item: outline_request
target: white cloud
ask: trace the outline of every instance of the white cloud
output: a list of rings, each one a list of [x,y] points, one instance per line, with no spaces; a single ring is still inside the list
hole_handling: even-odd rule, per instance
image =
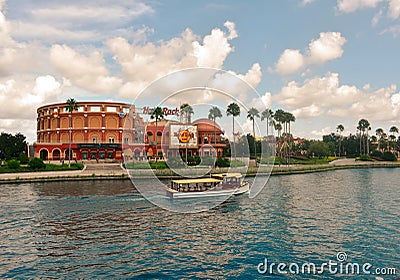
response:
[[[34,94],[43,95],[54,92],[59,90],[61,85],[54,77],[50,75],[45,75],[47,76],[40,76],[36,78],[36,82],[33,91]]]
[[[337,9],[341,12],[347,13],[351,13],[364,8],[374,8],[376,7],[378,3],[383,2],[383,0],[338,0],[337,5]]]
[[[320,38],[316,40],[311,41],[309,45],[309,59],[310,63],[322,64],[328,61],[336,59],[342,56],[343,52],[342,48],[346,41],[345,37],[342,37],[340,32],[328,32],[324,33],[320,33]]]
[[[227,38],[229,40],[231,40],[238,37],[238,34],[235,27],[235,23],[230,21],[226,21],[224,24],[224,26],[228,29],[229,33],[229,34]]]
[[[342,36],[340,32],[321,32],[319,38],[311,41],[306,51],[307,55],[301,54],[300,50],[287,49],[283,52],[278,61],[275,65],[275,71],[281,75],[285,75],[294,73],[302,69],[308,65],[317,64],[322,64],[327,62],[341,57],[343,53],[343,46],[346,42],[346,39]]]
[[[400,25],[396,25],[389,27],[380,32],[379,35],[382,35],[388,33],[390,33],[394,36],[392,37],[397,37],[400,33]]]
[[[134,1],[130,2],[127,1],[123,2],[105,5],[90,5],[89,2],[82,4],[82,1],[77,5],[70,4],[68,5],[56,6],[48,8],[37,8],[32,10],[31,13],[34,18],[46,21],[59,22],[63,22],[64,24],[77,23],[81,24],[82,23],[92,22],[101,23],[109,23],[115,21],[126,21],[147,14],[151,14],[155,12],[150,6],[144,3]]]
[[[336,73],[329,73],[322,77],[315,77],[306,81],[301,85],[295,82],[290,82],[277,94],[273,96],[273,100],[281,104],[291,111],[298,118],[304,118],[324,116],[332,116],[338,118],[344,118],[357,119],[363,117],[379,121],[391,121],[400,117],[400,109],[398,105],[400,100],[399,93],[396,93],[396,86],[394,85],[371,92],[369,92],[371,86],[367,86],[362,89],[348,85],[340,85],[339,80],[339,75]]]
[[[226,22],[225,25],[228,28],[229,34],[227,34],[220,29],[216,28],[211,31],[211,34],[204,37],[202,44],[197,41],[193,42],[193,53],[197,60],[197,66],[202,67],[221,68],[225,60],[229,53],[233,52],[233,48],[228,41],[238,36],[234,28],[234,24],[230,22]]]
[[[90,91],[94,91],[100,93],[108,93],[116,90],[122,85],[122,80],[116,77],[110,76],[109,72],[105,66],[105,63],[102,54],[97,51],[92,52],[89,56],[84,56],[73,49],[65,45],[53,45],[50,51],[50,59],[53,64],[60,73],[62,75],[74,84]]]
[[[39,4],[29,11],[25,11],[24,18],[12,21],[11,23],[12,27],[11,31],[13,38],[34,39],[39,39],[52,42],[65,42],[102,41],[113,36],[123,36],[127,35],[132,36],[136,33],[135,29],[129,24],[132,20],[144,15],[150,15],[154,13],[153,9],[149,4],[136,1],[113,1],[112,5],[109,1],[96,1],[96,4],[86,3],[70,0],[68,3],[60,6],[49,2],[44,8]]]
[[[277,62],[275,67],[277,72],[282,75],[290,74],[298,71],[304,67],[305,63],[303,55],[301,54],[299,50],[296,50],[286,49],[282,54]]]
[[[376,26],[381,18],[383,14],[383,10],[381,10],[383,9],[379,10],[379,12],[375,14],[371,22],[372,26]]]
[[[40,106],[45,102],[53,101],[57,99],[61,91],[61,84],[52,76],[49,75],[45,76],[41,76],[34,79],[31,77],[20,78],[19,80],[11,79],[0,81],[0,102],[2,105],[2,109],[0,112],[0,119],[4,119],[12,117],[16,119],[34,119],[36,114],[36,108]]]
[[[182,34],[167,41],[160,41],[156,43],[150,42],[146,42],[145,36],[140,43],[136,41],[131,43],[126,39],[121,37],[117,37],[107,40],[106,44],[113,55],[114,60],[120,64],[123,76],[126,82],[120,90],[119,95],[123,97],[130,97],[135,96],[148,85],[155,80],[162,77],[167,74],[178,70],[200,66],[201,67],[222,68],[226,57],[233,51],[233,47],[229,43],[230,40],[237,37],[237,34],[234,23],[228,21],[224,24],[228,31],[227,33],[218,28],[215,28],[201,40],[201,37],[193,33],[190,29],[186,29]],[[257,86],[261,80],[262,73],[260,65],[256,63],[252,67],[246,74],[241,77],[253,86]]]
[[[248,83],[254,88],[256,88],[259,84],[260,83],[262,78],[262,74],[261,67],[259,63],[255,63],[248,71],[245,75],[233,73],[234,74]]]
[[[389,0],[389,4],[388,17],[394,19],[396,19],[400,17],[400,1],[398,0]]]

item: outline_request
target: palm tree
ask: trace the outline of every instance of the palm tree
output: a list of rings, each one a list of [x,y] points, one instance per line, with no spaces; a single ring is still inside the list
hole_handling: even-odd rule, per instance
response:
[[[265,109],[261,114],[261,121],[266,120],[266,135],[268,138],[269,134],[269,127],[271,123],[270,121],[272,120],[273,116],[273,111],[270,109]]]
[[[236,156],[235,139],[235,131],[234,122],[235,122],[234,118],[240,115],[240,108],[238,104],[233,102],[228,105],[226,113],[228,117],[229,116],[232,115],[233,127],[233,132],[232,130],[233,136],[233,143],[234,157],[236,160]]]
[[[339,158],[341,155],[341,146],[342,138],[342,134],[344,130],[344,126],[341,124],[339,124],[336,129],[337,131],[338,133],[339,131]]]
[[[180,106],[181,113],[181,117],[184,117],[184,123],[190,123],[191,121],[191,115],[194,114],[193,108],[187,103],[185,103]]]
[[[72,115],[73,111],[79,110],[77,109],[79,108],[78,104],[75,99],[71,98],[68,98],[66,102],[67,106],[66,107],[67,110],[70,114],[70,118],[69,137],[69,141],[68,160],[68,167],[72,166],[71,165],[71,156],[72,134]]]
[[[380,150],[380,146],[382,137],[384,133],[383,129],[382,128],[378,128],[377,130],[376,128],[376,135],[379,137],[378,142],[378,150]]]
[[[291,113],[290,112],[286,112],[286,118],[288,125],[288,129],[289,143],[288,148],[289,146],[288,160],[288,164],[290,161],[290,157],[292,146],[292,140],[293,138],[291,134],[291,122],[293,122],[293,124],[296,120],[295,116]]]
[[[156,162],[158,162],[158,126],[158,121],[162,120],[164,117],[164,113],[161,107],[156,107],[152,112],[150,116],[151,119],[155,119],[156,125],[155,137],[156,147]]]
[[[259,111],[255,108],[253,107],[248,111],[247,118],[252,121],[252,126],[254,142],[254,156],[256,160],[256,147],[255,124],[255,118],[260,118]],[[257,163],[257,160],[256,161]]]
[[[399,129],[395,126],[392,126],[389,131],[390,132],[392,133],[391,137],[390,137],[392,141],[393,145],[393,150],[395,150],[395,142],[394,140],[396,139],[395,134],[396,132],[396,134],[399,133]]]
[[[183,116],[184,118],[184,122],[187,124],[191,122],[191,115],[194,114],[193,108],[187,103],[185,103],[180,106],[181,114],[181,121]],[[188,163],[188,143],[186,142],[185,154],[186,164]]]
[[[363,151],[365,155],[366,153],[366,146],[368,151],[367,153],[369,152],[368,137],[368,130],[370,130],[371,129],[370,124],[367,119],[361,119],[358,124],[357,130],[358,128],[360,131],[360,155],[361,153],[361,140],[363,143],[364,148]],[[367,138],[368,139],[364,140],[365,132],[366,130],[367,132]],[[362,141],[363,139],[364,141]]]
[[[211,108],[210,107],[208,118],[209,119],[213,120],[214,124],[214,145],[216,145],[216,118],[221,118],[222,116],[222,114],[219,108],[215,106]]]

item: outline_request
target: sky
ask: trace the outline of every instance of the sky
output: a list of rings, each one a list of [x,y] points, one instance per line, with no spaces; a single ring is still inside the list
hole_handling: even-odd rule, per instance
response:
[[[249,93],[228,86],[230,79],[225,79],[223,89],[244,104],[238,123],[244,133],[251,131],[251,122],[246,119],[245,109],[253,106],[262,111],[267,107],[289,111],[295,115],[297,121],[291,126],[294,136],[316,139],[335,131],[338,124],[344,124],[346,134],[355,133],[358,121],[362,118],[369,120],[373,131],[380,126],[387,132],[392,125],[399,126],[400,106],[399,76],[400,70],[400,0],[349,0],[213,1],[188,1],[178,0],[160,1],[90,0],[86,1],[12,0],[0,0],[0,131],[11,133],[22,132],[30,143],[36,141],[36,109],[45,104],[64,101],[71,97],[78,101],[109,100],[133,103],[137,99],[152,106],[165,97],[163,92],[152,91],[152,96],[140,95],[159,79],[181,70],[199,67],[222,69],[227,76],[231,75],[242,80],[255,91]],[[194,118],[207,117],[207,107],[217,105],[223,111],[231,100],[219,99],[217,94],[198,93],[171,99],[166,104],[171,107],[178,106],[184,101],[192,102],[195,112]],[[218,120],[228,136],[231,134],[231,118],[225,116]],[[265,124],[257,120],[260,130],[259,135],[265,134]],[[197,105],[196,98],[202,99]]]

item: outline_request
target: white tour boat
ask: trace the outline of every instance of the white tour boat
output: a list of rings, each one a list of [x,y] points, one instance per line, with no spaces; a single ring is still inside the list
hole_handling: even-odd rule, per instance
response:
[[[213,174],[209,177],[205,177],[192,179],[185,179],[171,180],[171,184],[166,187],[167,196],[174,198],[192,198],[213,197],[235,195],[246,193],[249,191],[249,183],[243,180],[243,176],[239,173],[223,173],[219,174]]]

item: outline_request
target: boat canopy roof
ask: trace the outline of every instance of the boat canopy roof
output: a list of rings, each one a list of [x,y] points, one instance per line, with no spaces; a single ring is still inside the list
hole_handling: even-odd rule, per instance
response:
[[[205,183],[220,183],[221,181],[220,179],[212,178],[196,178],[194,179],[187,179],[171,180],[172,183],[177,184],[188,184]]]
[[[222,178],[242,178],[242,174],[240,173],[220,173],[218,174],[212,174],[213,177],[224,179]]]

